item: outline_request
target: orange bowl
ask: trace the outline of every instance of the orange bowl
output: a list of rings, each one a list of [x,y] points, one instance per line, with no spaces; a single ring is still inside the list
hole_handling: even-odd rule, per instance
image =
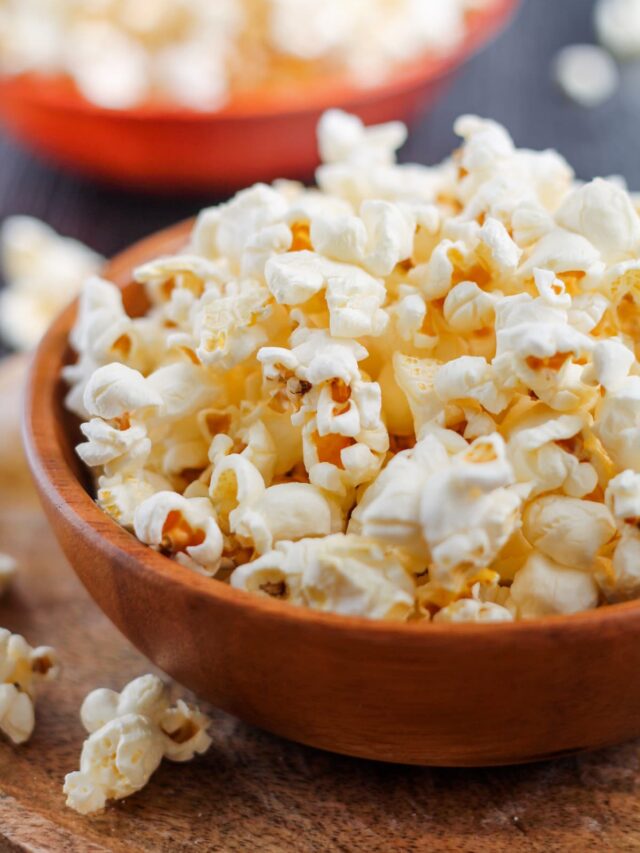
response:
[[[470,14],[466,37],[455,50],[439,57],[430,56],[403,68],[384,84],[373,88],[358,87],[341,77],[324,78],[311,87],[294,87],[290,90],[257,91],[237,98],[218,112],[198,112],[182,108],[150,105],[128,110],[109,110],[93,105],[82,97],[67,78],[24,75],[0,81],[0,119],[23,143],[61,165],[102,180],[154,190],[231,190],[258,180],[270,181],[278,177],[308,178],[317,162],[315,127],[324,109],[337,106],[360,116],[366,123],[378,123],[399,118],[410,120],[419,110],[432,104],[456,69],[505,25],[517,6],[517,0],[496,0],[484,9]]]
[[[48,517],[72,566],[97,603],[123,633],[159,667],[215,705],[251,723],[294,740],[349,755],[418,764],[470,766],[534,761],[640,736],[640,601],[617,604],[573,615],[498,624],[395,623],[324,613],[261,597],[199,575],[142,544],[99,509],[91,496],[88,477],[73,449],[78,439],[77,423],[64,410],[61,368],[74,357],[67,342],[77,307],[71,306],[53,325],[36,354],[27,393],[25,436],[29,461]],[[111,262],[103,274],[123,289],[128,312],[138,315],[146,309],[142,287],[132,283],[132,269],[147,260],[183,249],[192,224],[185,223],[137,244]]]

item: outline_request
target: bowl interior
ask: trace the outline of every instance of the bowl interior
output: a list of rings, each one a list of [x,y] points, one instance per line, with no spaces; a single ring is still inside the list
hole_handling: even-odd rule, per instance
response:
[[[112,110],[95,105],[84,98],[69,78],[59,75],[24,74],[4,83],[18,89],[23,97],[35,102],[68,110],[93,112],[124,116],[133,119],[176,119],[200,122],[219,119],[264,116],[283,113],[316,112],[341,103],[348,110],[350,104],[363,104],[392,96],[423,85],[429,81],[439,79],[464,61],[504,27],[519,5],[519,0],[494,0],[484,8],[472,9],[467,14],[467,28],[465,36],[454,49],[438,54],[429,53],[398,66],[389,78],[371,87],[362,86],[343,73],[323,73],[305,80],[304,85],[292,85],[287,81],[236,93],[222,109],[214,111],[199,111],[164,102],[153,102],[122,110]]]
[[[225,583],[200,576],[144,545],[102,512],[94,502],[91,476],[77,456],[74,449],[80,436],[78,419],[63,407],[66,388],[60,376],[61,367],[76,360],[67,339],[77,311],[75,302],[54,322],[35,355],[27,391],[24,427],[25,444],[31,468],[40,491],[45,492],[71,525],[84,530],[91,530],[99,547],[132,559],[149,578],[192,587],[205,597],[224,599],[232,606],[257,609],[287,620],[321,622],[335,630],[350,630],[355,625],[372,636],[393,635],[400,633],[450,635],[454,632],[485,638],[492,633],[510,633],[522,637],[550,626],[575,629],[580,624],[589,629],[621,621],[637,619],[640,614],[640,600],[618,603],[579,613],[488,625],[470,623],[388,622],[315,611],[235,589]],[[136,266],[162,254],[172,254],[184,247],[194,221],[188,220],[145,239],[113,259],[103,272],[104,277],[122,288],[125,307],[130,316],[139,316],[145,313],[148,303],[141,286],[132,281],[132,271]]]

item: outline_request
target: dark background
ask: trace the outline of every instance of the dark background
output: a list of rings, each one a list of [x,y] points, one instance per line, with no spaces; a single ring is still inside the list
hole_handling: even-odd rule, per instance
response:
[[[533,148],[555,147],[567,157],[581,178],[615,174],[625,175],[631,189],[640,190],[640,63],[623,68],[623,86],[613,99],[597,109],[589,110],[570,103],[557,89],[551,78],[552,61],[560,46],[583,41],[593,41],[592,12],[593,0],[525,0],[513,25],[490,48],[467,64],[437,108],[415,126],[401,158],[431,164],[447,155],[456,144],[451,125],[459,113],[472,112],[497,119],[508,127],[518,144]],[[54,168],[19,148],[0,131],[0,219],[12,214],[31,214],[44,220],[64,234],[78,238],[108,256],[150,232],[192,214],[200,208],[219,200],[209,195],[198,198],[160,198],[99,186]]]

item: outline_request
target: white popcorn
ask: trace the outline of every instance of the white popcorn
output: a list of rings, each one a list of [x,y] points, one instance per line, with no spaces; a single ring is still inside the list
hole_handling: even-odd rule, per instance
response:
[[[627,469],[610,480],[607,486],[605,497],[606,502],[613,515],[623,528],[625,524],[636,525],[640,518],[640,473]]]
[[[381,309],[385,296],[385,289],[381,282],[357,266],[330,261],[315,253],[304,250],[276,256],[268,261],[265,268],[265,275],[269,289],[278,303],[291,306],[303,304],[322,290],[326,291],[326,299],[330,317],[330,331],[333,336],[350,338],[368,334],[377,335],[382,333],[387,323],[387,316]]]
[[[319,610],[350,615],[399,620],[405,620],[412,610],[414,603],[414,584],[402,561],[393,549],[357,536],[337,534],[323,539],[302,540],[297,543],[283,542],[257,560],[237,568],[230,578],[234,587],[281,598]]]
[[[449,464],[449,456],[443,444],[429,434],[412,449],[400,453],[395,456],[367,490],[352,514],[348,531],[360,533],[367,537],[403,547],[415,554],[425,556],[427,551],[420,519],[420,503],[423,492],[428,486],[430,475]]]
[[[613,390],[624,384],[630,370],[635,361],[634,353],[622,343],[614,339],[599,341],[595,344],[592,354],[592,366],[589,374],[593,374],[593,380],[607,391]],[[587,379],[591,378],[588,374]]]
[[[462,356],[439,367],[435,379],[434,389],[439,398],[444,402],[468,399],[477,401],[488,412],[492,414],[499,414],[507,407],[511,399],[511,395],[500,387],[491,366],[483,357]]]
[[[635,599],[640,595],[640,532],[636,524],[627,524],[623,530],[620,538],[616,545],[611,561],[603,564],[596,575],[596,579],[606,600],[612,603]]]
[[[0,597],[4,594],[11,584],[17,572],[17,562],[14,558],[7,554],[0,553]]]
[[[587,107],[596,107],[605,102],[615,94],[620,82],[620,77],[616,63],[608,53],[595,45],[587,44],[576,44],[563,47],[555,57],[554,66],[555,78],[565,95],[580,105]]]
[[[577,182],[569,165],[555,152],[517,149],[506,131],[494,122],[467,115],[455,124],[463,143],[450,159],[435,167],[398,165],[395,152],[406,131],[394,123],[374,129],[341,112],[329,112],[319,127],[324,160],[314,190],[289,180],[257,185],[200,215],[183,252],[151,260],[135,272],[151,304],[144,317],[128,317],[118,288],[95,277],[87,284],[71,340],[79,358],[62,372],[71,386],[66,404],[82,420],[78,454],[93,471],[98,505],[141,540],[190,569],[250,591],[337,614],[444,622],[492,622],[580,610],[640,596],[637,565],[640,458],[640,287],[638,206],[618,179]],[[171,713],[175,755],[189,757],[206,741],[195,712],[181,707]],[[330,2],[322,14],[340,22],[347,5]],[[447,14],[427,0],[434,22]],[[114,697],[103,691],[104,707],[114,709]]]
[[[275,543],[285,540],[294,541],[310,537],[330,535],[341,531],[343,525],[342,514],[336,502],[326,496],[314,485],[303,483],[283,483],[269,488],[253,503],[241,511],[233,524],[233,530],[242,543],[251,543],[258,555],[273,549]]]
[[[214,508],[208,498],[186,498],[174,492],[161,491],[146,499],[136,510],[134,516],[134,530],[137,537],[143,542],[159,550],[165,550],[178,556],[184,564],[204,574],[214,575],[220,566],[224,543]]]
[[[158,492],[170,490],[171,485],[167,479],[150,471],[132,473],[119,471],[111,476],[102,475],[98,478],[96,500],[97,504],[117,522],[122,526],[133,531],[135,512],[142,503]]]
[[[488,252],[491,262],[501,274],[514,273],[518,266],[523,253],[510,236],[503,223],[492,217],[485,219],[479,234],[481,242]]]
[[[491,602],[484,602],[473,599],[461,599],[442,608],[434,617],[433,622],[454,623],[492,623],[513,621],[513,617],[510,611],[501,605]]]
[[[630,376],[606,394],[598,407],[594,429],[614,463],[622,470],[628,468],[640,471],[640,376]]]
[[[33,702],[29,695],[21,691],[13,684],[0,684],[0,732],[4,733],[12,742],[19,745],[25,742],[30,738],[35,726],[35,718]]]
[[[310,235],[312,243],[316,251],[332,259],[347,263],[360,264],[373,275],[385,276],[391,274],[398,263],[411,257],[417,222],[407,211],[386,201],[369,200],[362,203],[359,217],[351,216],[319,215],[312,218]]]
[[[407,137],[406,127],[397,121],[369,128],[365,127],[359,118],[339,110],[334,109],[326,111],[318,124],[318,143],[321,158],[324,164],[342,163],[350,161],[365,162],[369,164],[389,164],[394,162],[395,151],[403,145]]]
[[[595,6],[595,26],[598,37],[602,44],[615,55],[623,59],[632,59],[640,55],[640,3],[636,0],[598,0]]]
[[[162,397],[142,374],[124,365],[115,362],[99,368],[93,373],[84,390],[84,407],[90,415],[109,420],[116,420],[142,409],[162,406]]]
[[[558,489],[573,497],[583,497],[591,493],[598,483],[598,472],[591,462],[582,460],[561,445],[576,439],[587,426],[588,420],[586,415],[556,415],[539,404],[532,408],[510,433],[508,439],[508,452],[518,482],[531,484],[531,496]]]
[[[627,192],[610,181],[597,179],[574,190],[564,202],[557,214],[557,221],[564,227],[585,237],[598,249],[607,261],[614,262],[628,258],[636,253],[640,247],[640,217],[634,208]]]
[[[454,331],[463,334],[492,326],[495,316],[495,305],[499,298],[494,294],[483,291],[474,281],[463,281],[453,287],[446,296],[443,307],[444,318]]]
[[[205,714],[181,700],[171,708],[167,686],[156,676],[149,674],[135,679],[118,692],[105,688],[94,690],[85,698],[80,712],[82,723],[90,736],[83,746],[79,771],[67,774],[64,787],[68,806],[84,815],[103,810],[108,800],[126,798],[144,787],[164,757],[177,762],[184,762],[207,751],[212,741],[207,731],[212,721]]]
[[[97,689],[88,694],[83,703],[80,713],[82,723],[88,733],[93,733],[115,718],[130,714],[135,714],[144,716],[154,723],[159,723],[163,715],[168,709],[170,705],[167,688],[158,677],[148,674],[135,679],[124,687],[121,693],[104,688]]]
[[[509,602],[519,618],[526,619],[549,615],[574,613],[595,607],[598,602],[598,588],[591,574],[563,566],[542,554],[534,552],[529,558],[523,568],[517,573],[512,585]]]
[[[27,216],[15,216],[5,220],[0,235],[0,249],[2,273],[7,285],[0,294],[0,334],[9,345],[21,350],[33,349],[54,319],[77,295],[84,280],[98,271],[103,261],[101,257],[77,241],[62,237],[42,222]]]
[[[197,755],[203,754],[211,747],[212,739],[207,731],[211,723],[211,719],[195,707],[189,705],[179,698],[175,707],[171,707],[164,712],[160,721],[160,728],[163,736],[164,748],[164,756],[172,761],[180,763],[190,761]]]
[[[213,470],[209,492],[212,504],[215,509],[220,527],[224,533],[235,532],[236,525],[240,520],[246,509],[252,507],[263,495],[265,491],[264,481],[258,469],[245,457],[233,453],[221,458]]]
[[[59,675],[60,667],[55,650],[47,646],[32,648],[23,637],[0,627],[0,730],[16,744],[29,740],[35,725],[34,703],[38,684],[53,680]]]
[[[521,499],[517,491],[506,488],[514,482],[514,474],[506,455],[505,443],[498,434],[475,440],[469,448],[453,458],[451,465],[435,472],[424,485],[420,509],[420,519],[423,535],[430,548],[432,563],[429,579],[445,589],[457,592],[466,579],[467,573],[485,567],[494,559],[518,526]]]
[[[64,792],[67,796],[66,804],[83,815],[103,810],[108,800],[127,797],[142,789],[160,764],[163,756],[164,744],[159,728],[145,717],[137,714],[128,714],[113,719],[91,734],[83,746],[80,761],[80,770],[69,774],[65,777]]]
[[[616,527],[612,516],[607,507],[599,503],[558,495],[546,495],[531,502],[527,507],[523,515],[523,533],[534,548],[564,566],[588,571],[593,569],[596,558],[605,544],[612,540],[616,533]]]

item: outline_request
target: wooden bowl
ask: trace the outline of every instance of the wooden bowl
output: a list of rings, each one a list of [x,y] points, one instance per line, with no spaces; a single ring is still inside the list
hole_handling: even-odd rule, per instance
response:
[[[640,602],[631,602],[570,616],[491,625],[392,623],[324,614],[247,593],[194,573],[140,543],[97,508],[87,488],[89,479],[74,453],[78,425],[63,409],[64,386],[59,377],[62,366],[73,358],[66,340],[77,310],[72,306],[54,323],[35,356],[27,392],[25,434],[28,457],[47,515],[73,568],[100,607],[135,646],[170,675],[216,705],[246,721],[293,740],[353,756],[417,764],[469,766],[526,762],[607,745],[640,735]],[[183,246],[192,223],[183,223],[137,244],[112,260],[104,275],[124,288],[127,311],[139,314],[145,310],[144,293],[130,281],[132,267]]]
[[[63,166],[100,179],[145,189],[194,191],[231,190],[261,180],[271,180],[278,177],[308,178],[317,164],[316,123],[324,110],[335,105],[361,116],[369,124],[401,118],[410,120],[419,110],[432,104],[454,71],[507,22],[517,5],[517,0],[496,0],[485,10],[471,14],[466,38],[458,48],[443,56],[425,58],[406,67],[380,86],[364,90],[342,77],[323,78],[311,86],[253,92],[235,100],[218,112],[198,112],[184,108],[151,105],[127,110],[110,110],[97,107],[83,98],[67,78],[49,78],[25,75],[0,81],[0,117],[12,132],[30,147]]]

